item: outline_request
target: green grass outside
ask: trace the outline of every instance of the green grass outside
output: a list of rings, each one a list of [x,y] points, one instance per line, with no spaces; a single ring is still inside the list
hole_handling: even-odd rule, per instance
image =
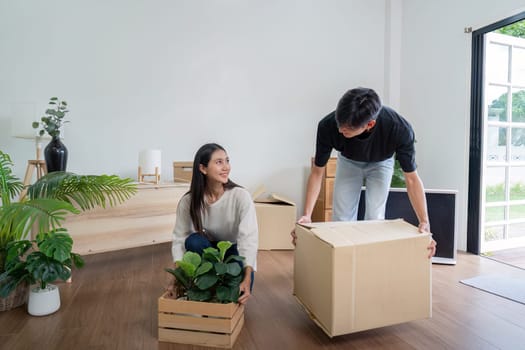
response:
[[[486,201],[489,202],[505,201],[505,189],[504,184],[497,184],[499,185],[487,186],[486,189]],[[497,207],[486,207],[485,218],[485,222],[500,221],[505,219],[505,206],[499,206]],[[521,183],[517,183],[510,188],[510,200],[521,200],[525,199],[525,184]],[[525,218],[525,205],[512,205],[510,208],[509,218],[511,219]]]

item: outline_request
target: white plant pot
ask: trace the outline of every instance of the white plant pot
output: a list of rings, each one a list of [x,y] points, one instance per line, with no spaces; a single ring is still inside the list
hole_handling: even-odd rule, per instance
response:
[[[28,304],[28,314],[35,316],[39,316],[48,315],[57,311],[60,307],[60,298],[59,289],[57,285],[47,284],[46,288],[42,289],[38,286],[32,286],[30,289]]]

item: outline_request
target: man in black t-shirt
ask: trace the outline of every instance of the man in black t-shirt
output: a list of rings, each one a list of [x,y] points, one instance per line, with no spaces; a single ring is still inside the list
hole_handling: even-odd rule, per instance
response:
[[[308,181],[304,213],[297,223],[311,223],[311,215],[320,190],[325,167],[333,149],[338,151],[337,167],[333,195],[333,221],[349,221],[356,220],[361,187],[364,183],[366,187],[365,195],[366,201],[365,220],[384,219],[386,202],[393,171],[394,157],[398,160],[404,173],[409,199],[419,221],[419,232],[430,232],[426,201],[423,184],[416,170],[414,143],[415,139],[412,127],[406,120],[391,108],[382,106],[378,95],[374,90],[366,88],[355,88],[345,93],[338,103],[336,110],[325,117],[318,123],[315,160]],[[429,248],[429,257],[435,254],[435,241],[431,241]]]

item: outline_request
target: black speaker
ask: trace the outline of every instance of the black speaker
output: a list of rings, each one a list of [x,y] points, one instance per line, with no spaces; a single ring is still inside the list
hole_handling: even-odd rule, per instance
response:
[[[428,212],[432,234],[435,241],[437,242],[436,253],[432,259],[432,263],[451,264],[456,264],[456,240],[455,236],[456,228],[456,199],[457,191],[449,190],[430,190],[425,190]],[[392,188],[389,192],[386,206],[385,219],[396,219],[401,218],[417,227],[418,221],[416,215],[411,205],[405,188]],[[358,220],[364,220],[365,204],[365,189],[362,189],[358,212]]]

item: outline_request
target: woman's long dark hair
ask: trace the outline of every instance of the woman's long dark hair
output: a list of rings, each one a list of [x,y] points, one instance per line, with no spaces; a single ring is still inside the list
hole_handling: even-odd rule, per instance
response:
[[[205,192],[207,184],[207,177],[200,171],[199,167],[201,164],[206,167],[207,167],[213,153],[218,150],[226,152],[223,147],[215,143],[209,143],[200,147],[195,156],[193,163],[192,181],[190,187],[190,215],[196,232],[204,233],[202,223],[202,215],[206,204],[205,201]],[[240,186],[228,179],[227,183],[223,185],[225,190]]]

